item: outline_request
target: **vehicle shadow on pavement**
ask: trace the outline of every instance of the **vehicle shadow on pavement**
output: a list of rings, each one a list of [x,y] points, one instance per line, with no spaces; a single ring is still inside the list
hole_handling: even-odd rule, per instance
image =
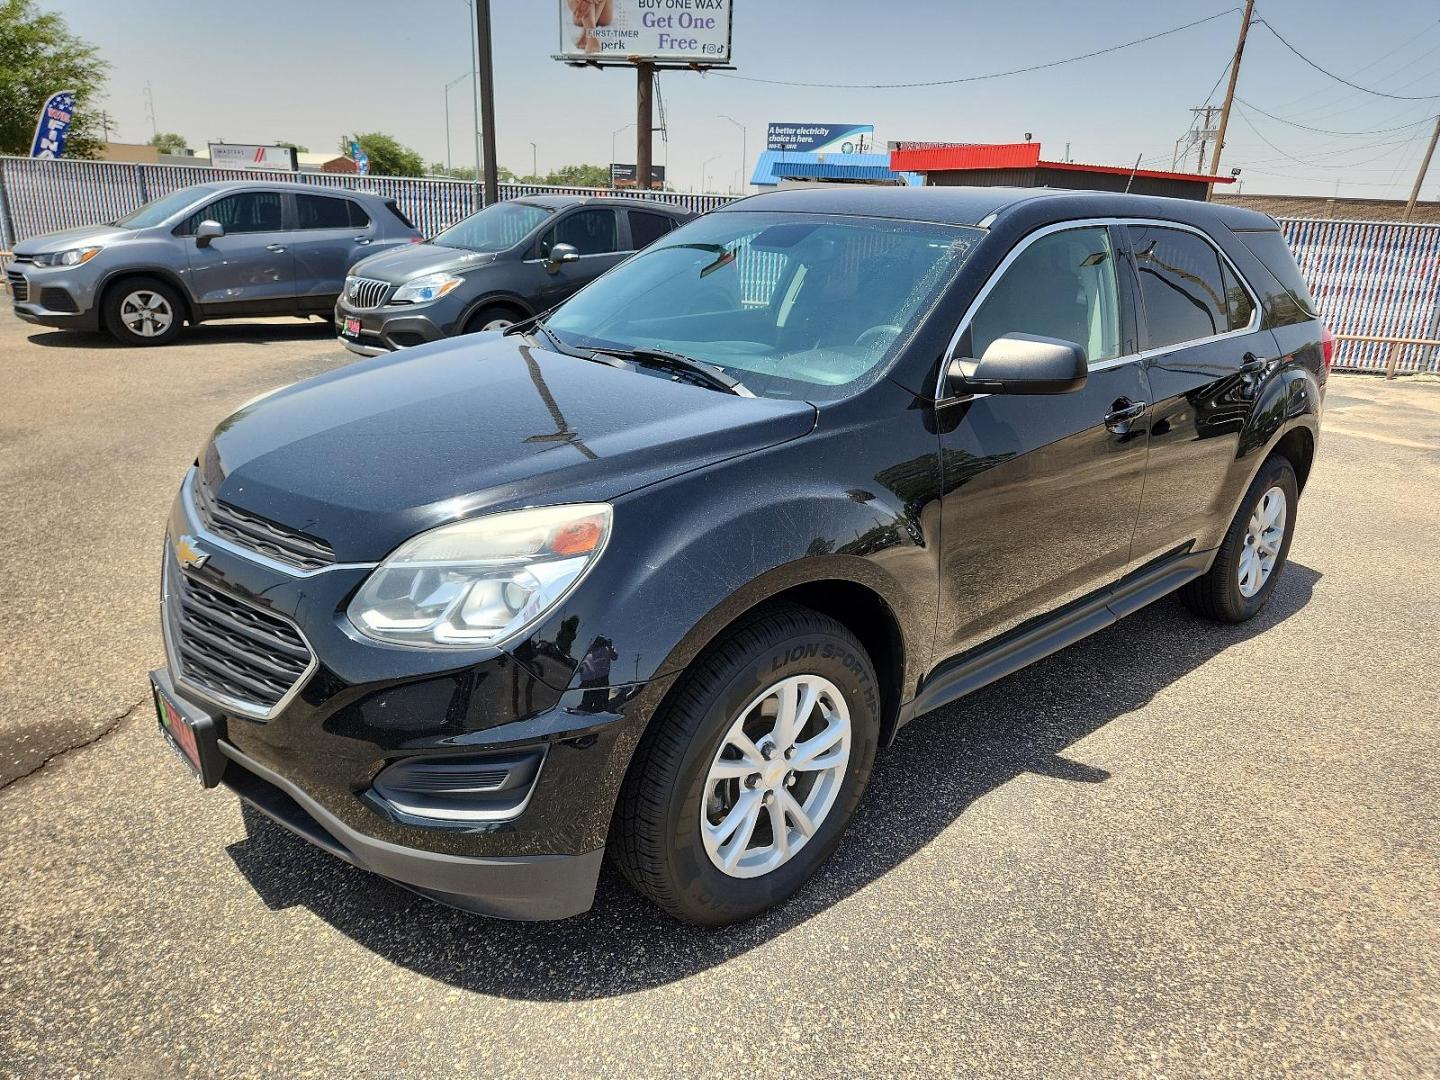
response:
[[[334,324],[328,319],[297,320],[269,323],[217,322],[185,327],[172,343],[160,348],[190,345],[249,343],[262,344],[311,340],[331,340],[338,344]],[[105,333],[57,329],[40,331],[27,335],[27,342],[49,348],[120,350],[144,354],[145,348],[124,344]]]
[[[1242,626],[1223,626],[1196,619],[1172,596],[1061,652],[909,725],[879,761],[860,810],[833,857],[792,901],[750,922],[723,929],[700,929],[674,922],[638,897],[607,863],[592,911],[558,923],[510,923],[457,912],[335,860],[247,808],[248,839],[226,849],[271,909],[302,905],[359,944],[392,962],[464,990],[516,999],[570,1001],[619,995],[673,982],[745,953],[856,894],[919,851],[980,798],[1027,772],[1079,783],[1104,783],[1111,774],[1064,755],[1066,749],[1117,718],[1143,707],[1167,687],[1225,650],[1291,617],[1306,605],[1321,574],[1292,561],[1262,615]],[[963,863],[950,872],[964,876]]]

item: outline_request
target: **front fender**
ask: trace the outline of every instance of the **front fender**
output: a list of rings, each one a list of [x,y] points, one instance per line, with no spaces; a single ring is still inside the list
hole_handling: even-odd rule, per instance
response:
[[[560,608],[510,652],[556,690],[604,678],[611,686],[639,683],[681,671],[720,632],[748,610],[794,587],[831,580],[861,586],[880,599],[893,614],[903,644],[903,686],[914,686],[931,656],[937,595],[938,469],[934,437],[917,412],[886,420],[873,415],[858,426],[886,423],[884,438],[845,423],[822,424],[808,436],[647,487],[615,501],[614,533],[595,570]]]

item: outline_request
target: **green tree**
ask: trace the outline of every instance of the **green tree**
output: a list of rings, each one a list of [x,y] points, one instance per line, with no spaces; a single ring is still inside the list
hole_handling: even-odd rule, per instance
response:
[[[608,166],[587,164],[565,166],[550,173],[540,182],[549,185],[591,187],[608,187],[610,183],[610,175]]]
[[[148,144],[155,147],[161,154],[182,154],[188,149],[188,145],[184,137],[176,133],[165,132],[167,133],[158,133],[149,140]]]
[[[65,150],[66,156],[95,157],[102,147],[98,110],[93,108],[103,83],[107,64],[101,60],[95,47],[71,33],[61,16],[37,11],[32,0],[0,0],[0,153],[28,155],[41,106],[55,91],[75,90],[76,107]]]
[[[275,145],[292,148],[298,153],[309,153],[309,147],[285,140],[280,140]]]
[[[351,142],[358,142],[362,151],[368,156],[370,173],[376,175],[414,177],[422,176],[425,172],[425,163],[420,154],[412,149],[401,144],[393,137],[383,133],[373,132],[342,138],[340,142],[340,151],[348,157],[351,153]]]

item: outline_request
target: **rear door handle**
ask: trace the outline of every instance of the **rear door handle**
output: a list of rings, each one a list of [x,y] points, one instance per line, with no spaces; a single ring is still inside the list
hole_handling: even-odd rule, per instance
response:
[[[1149,407],[1149,403],[1141,401],[1132,401],[1128,399],[1122,399],[1115,403],[1111,411],[1105,415],[1105,426],[1114,434],[1128,434],[1130,422],[1142,416]]]
[[[284,245],[274,243],[266,245],[266,250],[277,253],[283,253],[286,249]]]
[[[351,239],[358,244],[365,245],[371,244],[371,238],[366,236],[360,235],[362,236],[356,236]]]

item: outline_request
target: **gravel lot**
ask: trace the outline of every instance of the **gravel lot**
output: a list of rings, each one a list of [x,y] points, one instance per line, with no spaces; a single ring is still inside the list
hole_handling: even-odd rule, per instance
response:
[[[732,1076],[764,1071],[823,1075],[1420,1077],[1440,1075],[1440,547],[1440,384],[1346,376],[1333,380],[1319,461],[1303,501],[1290,564],[1265,615],[1239,630],[1197,623],[1172,599],[908,728],[879,768],[852,832],[817,880],[781,911],[721,933],[681,927],[656,914],[607,871],[594,912],[560,924],[516,925],[463,916],[348,867],[189,781],[154,731],[144,672],[162,661],[155,612],[160,534],[175,485],[213,423],[256,393],[346,361],[323,323],[204,327],[162,351],[121,350],[100,338],[36,330],[1,312],[0,589],[11,605],[0,706],[0,1074],[17,1077],[326,1076]]]

